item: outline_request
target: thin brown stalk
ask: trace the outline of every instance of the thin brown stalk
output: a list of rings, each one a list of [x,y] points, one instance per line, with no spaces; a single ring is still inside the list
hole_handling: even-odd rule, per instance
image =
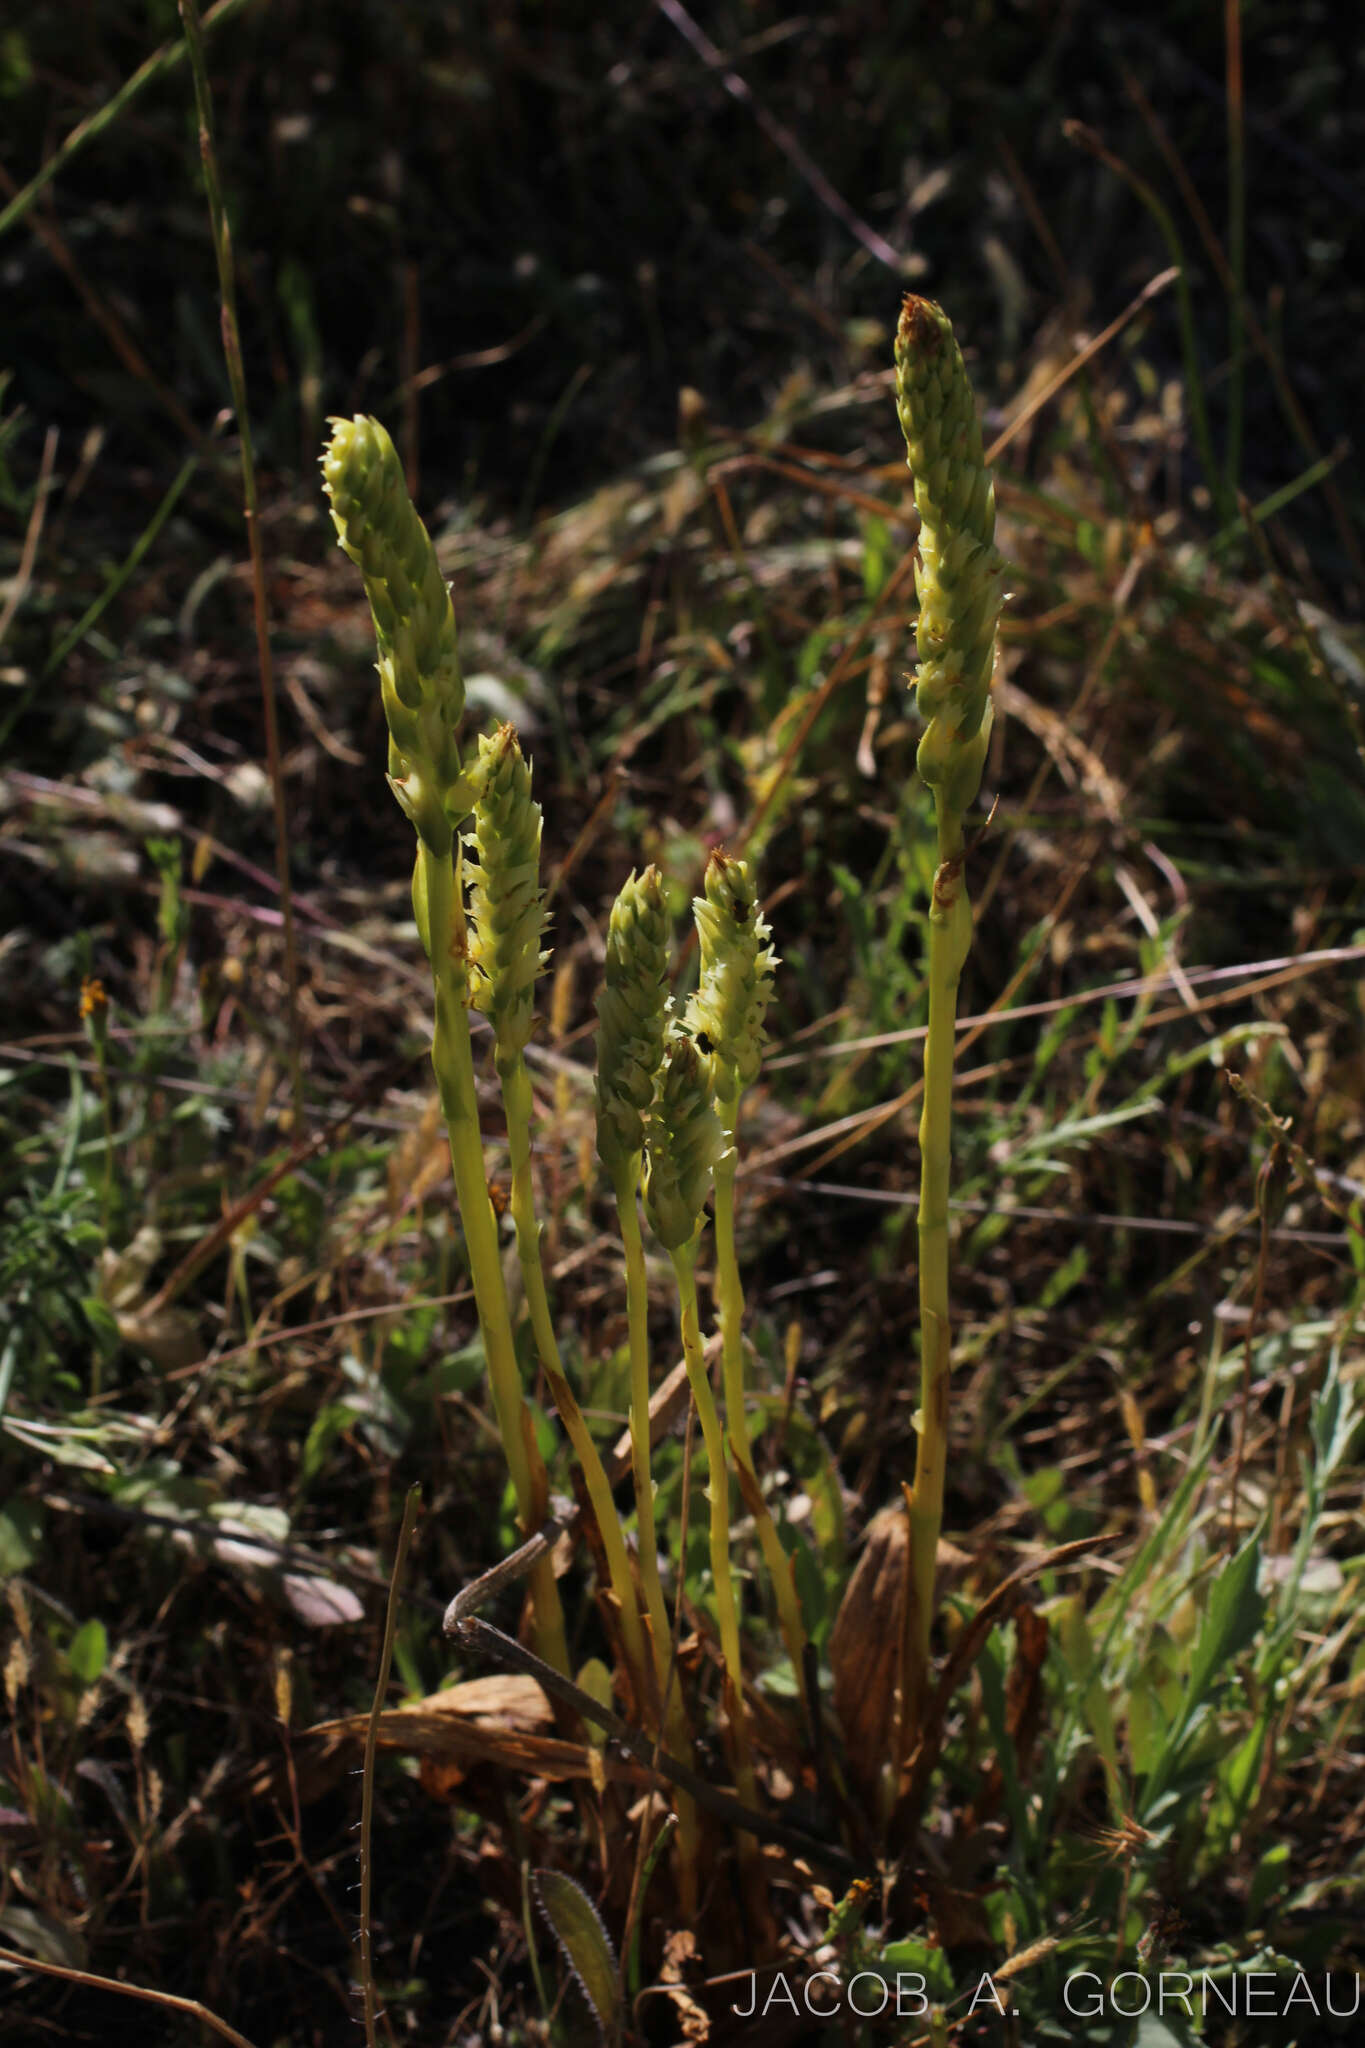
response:
[[[296,1129],[303,1128],[304,1106],[297,961],[290,875],[288,826],[279,738],[272,650],[270,641],[263,551],[260,537],[255,467],[237,313],[231,237],[214,141],[212,104],[197,0],[180,0],[180,11],[195,89],[201,153],[220,285],[222,342],[238,429],[245,519],[249,546],[258,666],[261,680],[268,774],[273,796],[276,863],[282,921],[289,1017],[291,1083]]]
[[[1245,1453],[1252,1393],[1254,1347],[1262,1319],[1269,1245],[1269,1219],[1263,1211],[1260,1217],[1259,1247],[1255,1272],[1253,1300],[1246,1326],[1237,1431],[1229,1501],[1226,1540],[1227,1555],[1230,1561],[1237,1548],[1237,1519],[1240,1485]]]
[[[1226,458],[1227,487],[1235,494],[1239,492],[1243,427],[1246,206],[1245,171],[1245,114],[1242,45],[1241,0],[1225,0],[1224,11],[1226,57],[1225,66],[1228,133],[1228,169],[1229,203],[1228,238],[1233,284],[1228,296],[1230,378]]]
[[[1115,318],[1096,336],[1079,350],[1048,383],[1009,423],[984,452],[987,466],[993,466],[1009,444],[1049,401],[1112,340],[1152,300],[1177,281],[1180,275],[1178,267],[1171,266],[1156,274]]]
[[[996,136],[996,145],[1011,182],[1017,191],[1033,229],[1043,247],[1063,295],[1069,305],[1073,300],[1075,292],[1074,280],[1033,187],[1006,136],[1002,131]]]
[[[4,639],[29,586],[45,519],[58,439],[58,429],[52,425],[46,432],[34,498],[17,569],[4,606],[0,613],[0,642]]]
[[[237,2048],[254,2048],[249,2040],[197,2000],[134,1984],[78,1969],[43,1961],[8,1948],[0,1948],[0,1966],[13,1971],[39,1973],[79,1985],[139,2000],[194,2019]]]
[[[785,156],[825,208],[841,222],[871,256],[899,276],[903,270],[903,258],[888,242],[855,212],[808,153],[797,137],[771,114],[679,0],[656,0],[656,5],[711,70],[718,75],[726,92],[740,104],[747,107],[766,136]]]

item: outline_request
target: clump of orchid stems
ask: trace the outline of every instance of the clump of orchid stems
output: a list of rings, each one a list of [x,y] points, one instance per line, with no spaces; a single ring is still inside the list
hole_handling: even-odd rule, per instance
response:
[[[464,704],[453,608],[430,538],[410,502],[395,448],[376,420],[335,421],[322,466],[340,543],[361,570],[376,626],[382,699],[389,728],[388,781],[418,837],[412,901],[431,966],[436,1016],[432,1051],[497,1419],[524,1532],[538,1533],[548,1514],[548,1483],[523,1394],[479,1127],[469,1013],[488,1018],[512,1164],[510,1205],[528,1319],[540,1367],[579,1466],[600,1537],[613,1630],[635,1708],[680,1761],[691,1757],[692,1735],[673,1661],[651,1472],[649,1306],[639,1204],[674,1267],[682,1351],[703,1440],[709,1504],[709,1549],[737,1791],[752,1809],[756,1792],[745,1709],[740,1613],[731,1561],[729,1457],[755,1524],[799,1684],[806,1642],[789,1561],[757,1478],[745,1406],[742,1290],[735,1248],[735,1145],[742,1093],[757,1076],[776,961],[745,862],[714,853],[695,910],[701,953],[700,985],[680,1018],[667,995],[671,930],[661,876],[653,866],[627,880],[610,915],[599,1014],[596,1085],[596,1147],[614,1196],[625,1256],[630,1366],[630,1423],[639,1555],[633,1564],[605,1469],[565,1371],[541,1259],[533,1173],[534,1096],[526,1062],[546,919],[540,873],[542,815],[517,734],[505,724],[463,755],[458,732]],[[704,1358],[696,1280],[697,1253],[713,1188],[717,1222],[717,1283],[726,1425],[724,1429]],[[569,1670],[558,1591],[544,1546],[533,1568],[532,1605],[538,1653],[548,1665]],[[678,1857],[681,1893],[695,1902],[699,1831],[694,1805],[678,1794]]]

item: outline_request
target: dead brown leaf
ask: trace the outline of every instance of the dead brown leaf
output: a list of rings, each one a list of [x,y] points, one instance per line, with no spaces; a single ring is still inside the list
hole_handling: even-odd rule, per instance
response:
[[[636,1762],[610,1754],[597,1759],[587,1745],[542,1732],[554,1726],[551,1704],[535,1680],[522,1674],[501,1673],[470,1680],[381,1714],[378,1726],[378,1748],[423,1759],[423,1779],[438,1796],[450,1796],[469,1770],[484,1764],[523,1776],[561,1782],[605,1775],[606,1781],[640,1789],[650,1783],[649,1773]],[[306,1802],[321,1796],[338,1780],[365,1740],[369,1717],[363,1714],[314,1725],[296,1743],[300,1796]],[[256,1795],[279,1794],[285,1782],[281,1766],[271,1764],[254,1772],[250,1787]]]
[[[883,1766],[892,1755],[900,1658],[908,1528],[904,1507],[898,1503],[881,1510],[870,1523],[862,1556],[847,1586],[830,1639],[834,1702],[844,1736],[849,1772],[864,1793],[874,1793]]]

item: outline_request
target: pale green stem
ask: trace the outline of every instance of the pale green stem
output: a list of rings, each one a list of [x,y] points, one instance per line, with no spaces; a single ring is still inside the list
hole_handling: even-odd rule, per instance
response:
[[[648,1331],[648,1286],[644,1247],[637,1206],[639,1157],[612,1175],[625,1258],[630,1362],[630,1431],[642,1584],[656,1644],[668,1644],[666,1609],[658,1567],[658,1549],[651,1469],[650,1404],[650,1361]]]
[[[921,1351],[921,1399],[915,1480],[908,1499],[911,1558],[902,1673],[901,1756],[915,1737],[927,1690],[937,1550],[942,1521],[947,1454],[951,1344],[949,1285],[949,1196],[951,1173],[951,1123],[957,988],[972,938],[972,917],[962,873],[963,835],[961,814],[943,807],[937,795],[938,855],[929,921],[928,968],[929,1013],[920,1132],[921,1182],[918,1218]]]
[[[757,1477],[745,1406],[743,1324],[745,1303],[735,1241],[736,1135],[739,1111],[739,1090],[732,1097],[717,1096],[717,1106],[727,1141],[727,1154],[714,1170],[716,1270],[723,1352],[723,1379],[727,1424],[743,1497],[754,1518],[759,1543],[773,1585],[781,1625],[803,1704],[807,1704],[804,1663],[806,1638],[792,1568]]]
[[[693,1756],[691,1731],[676,1672],[670,1685],[671,1636],[659,1569],[651,1468],[650,1387],[647,1268],[637,1205],[639,1156],[612,1174],[612,1178],[625,1255],[630,1364],[630,1398],[629,1417],[639,1550],[639,1567],[654,1648],[656,1676],[664,1698],[665,1724],[674,1753],[687,1762]],[[675,1789],[674,1800],[678,1821],[677,1848],[680,1879],[687,1897],[695,1899],[697,1862],[700,1850],[700,1824],[693,1800]]]
[[[651,1660],[645,1641],[624,1536],[606,1472],[565,1373],[552,1320],[539,1248],[540,1229],[535,1212],[531,1149],[532,1089],[523,1055],[497,1060],[506,1116],[512,1173],[511,1206],[525,1295],[537,1351],[556,1408],[577,1456],[601,1536],[631,1678],[642,1712],[649,1712]]]
[[[487,1187],[478,1114],[468,1010],[462,922],[450,853],[439,855],[419,839],[414,892],[415,908],[432,967],[436,1011],[432,1058],[447,1130],[456,1190],[487,1361],[494,1406],[523,1531],[530,1536],[540,1527],[548,1508],[548,1483],[522,1392],[499,1253],[497,1225]],[[568,1676],[570,1670],[561,1604],[549,1554],[533,1567],[531,1581],[538,1650],[544,1661]]]
[[[708,1466],[708,1497],[710,1505],[710,1553],[723,1661],[727,1675],[731,1726],[734,1739],[736,1786],[743,1801],[754,1805],[754,1784],[743,1695],[743,1679],[739,1624],[729,1553],[729,1501],[724,1439],[707,1371],[701,1337],[695,1279],[695,1241],[671,1252],[680,1303],[680,1332],[688,1378],[701,1427]]]

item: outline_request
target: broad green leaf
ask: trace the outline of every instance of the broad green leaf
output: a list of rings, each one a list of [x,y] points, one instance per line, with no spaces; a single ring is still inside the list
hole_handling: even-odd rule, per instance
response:
[[[437,1370],[437,1380],[440,1391],[446,1394],[470,1394],[483,1383],[487,1375],[487,1363],[481,1334],[468,1344],[443,1358]]]
[[[35,1503],[19,1500],[0,1512],[0,1580],[5,1580],[29,1568],[37,1555],[43,1532],[42,1509]]]
[[[1134,1683],[1130,1691],[1127,1711],[1129,1746],[1133,1768],[1140,1778],[1148,1776],[1155,1767],[1166,1738],[1166,1721],[1155,1689],[1140,1677]]]
[[[603,2044],[616,2042],[620,2019],[620,1990],[615,1953],[599,1915],[581,1887],[566,1874],[542,1869],[532,1874],[538,1904],[594,2014]]]
[[[1114,1110],[1056,1125],[1051,1128],[1025,1134],[1011,1147],[1008,1165],[1026,1158],[1037,1164],[1037,1155],[1046,1156],[1070,1146],[1087,1144],[1092,1138],[1103,1136],[1112,1130],[1152,1114],[1160,1105],[1150,1099],[1126,1104]],[[1061,1161],[1054,1162],[1060,1170]]]
[[[244,1501],[226,1501],[212,1503],[207,1510],[209,1518],[220,1526],[225,1536],[258,1537],[273,1545],[284,1545],[290,1537],[290,1518],[285,1510],[269,1503]]]
[[[1213,1454],[1214,1442],[1209,1440],[1198,1457],[1192,1459],[1162,1514],[1159,1524],[1139,1549],[1114,1587],[1102,1597],[1099,1607],[1105,1621],[1105,1634],[1098,1654],[1103,1668],[1124,1625],[1130,1603],[1140,1589],[1159,1571],[1163,1562],[1174,1549],[1187,1520],[1191,1504]]]
[[[1194,1651],[1182,1720],[1182,1734],[1223,1666],[1253,1641],[1264,1620],[1265,1602],[1257,1583],[1260,1558],[1259,1534],[1254,1536],[1222,1571],[1211,1588],[1208,1606]]]
[[[1266,1603],[1258,1588],[1259,1534],[1254,1535],[1215,1579],[1192,1655],[1183,1700],[1168,1744],[1157,1759],[1146,1787],[1139,1817],[1148,1825],[1168,1808],[1172,1781],[1182,1764],[1190,1765],[1195,1739],[1214,1711],[1211,1695],[1214,1681],[1227,1663],[1254,1640],[1263,1623]]]
[[[1247,1913],[1248,1924],[1254,1925],[1268,1902],[1281,1892],[1290,1873],[1290,1846],[1286,1843],[1277,1843],[1267,1849],[1259,1860],[1252,1878],[1248,1896]]]
[[[577,1681],[579,1688],[600,1705],[610,1709],[612,1705],[613,1688],[611,1673],[600,1658],[591,1658],[585,1662],[578,1672]],[[596,1748],[604,1748],[606,1740],[606,1732],[588,1723],[587,1732],[589,1742]]]
[[[88,1621],[77,1631],[68,1648],[67,1654],[73,1673],[86,1686],[95,1684],[105,1669],[108,1652],[107,1632],[103,1623],[96,1618]]]
[[[955,1986],[952,1968],[942,1947],[917,1937],[911,1937],[888,1944],[880,1955],[880,1971],[886,1974],[890,1996],[889,2010],[895,2011],[896,1977],[903,1973],[923,1978],[926,1996],[935,2001],[951,1999]],[[870,2005],[876,1993],[868,1993],[863,2002]]]
[[[83,1936],[47,1914],[18,1904],[0,1910],[0,1939],[33,1955],[44,1961],[70,1968],[83,1969],[88,1961]]]
[[[1353,1386],[1340,1381],[1340,1351],[1334,1347],[1322,1388],[1311,1404],[1310,1429],[1314,1451],[1314,1461],[1321,1479],[1326,1479],[1343,1461],[1361,1417],[1353,1402]]]
[[[800,1529],[787,1532],[794,1539],[791,1544],[797,1597],[807,1629],[813,1640],[821,1641],[830,1621],[830,1601],[825,1572],[812,1545]]]
[[[1086,1720],[1108,1774],[1111,1790],[1118,1787],[1120,1779],[1116,1732],[1108,1697],[1099,1676],[1097,1660],[1081,1597],[1077,1595],[1062,1601],[1055,1611],[1056,1634],[1070,1675],[1080,1695]]]
[[[106,1302],[97,1296],[91,1295],[82,1298],[80,1306],[104,1359],[110,1359],[117,1355],[123,1340],[117,1318]]]
[[[344,1401],[326,1403],[315,1415],[304,1442],[300,1460],[300,1485],[306,1487],[318,1476],[333,1445],[357,1419],[358,1410],[354,1404]]]
[[[1089,1254],[1084,1244],[1077,1244],[1064,1262],[1053,1272],[1045,1285],[1039,1298],[1039,1308],[1044,1309],[1055,1308],[1079,1283],[1089,1270]]]
[[[1116,2039],[1121,2042],[1131,2038],[1132,2048],[1190,2048],[1195,2038],[1185,2021],[1173,2013],[1160,2013],[1155,2010],[1149,2010],[1141,2015],[1132,2034],[1127,2037],[1122,2028],[1116,2029]]]
[[[1239,1822],[1244,1814],[1258,1776],[1265,1741],[1270,1725],[1270,1715],[1264,1712],[1229,1759],[1221,1774],[1224,1788],[1235,1818]]]
[[[668,1813],[664,1817],[647,1853],[639,1881],[637,1909],[634,1916],[632,1939],[627,1961],[628,1992],[632,2000],[639,1996],[641,1978],[641,1935],[645,1917],[643,1907],[654,1871],[663,1852],[677,1830],[676,1814]]]

